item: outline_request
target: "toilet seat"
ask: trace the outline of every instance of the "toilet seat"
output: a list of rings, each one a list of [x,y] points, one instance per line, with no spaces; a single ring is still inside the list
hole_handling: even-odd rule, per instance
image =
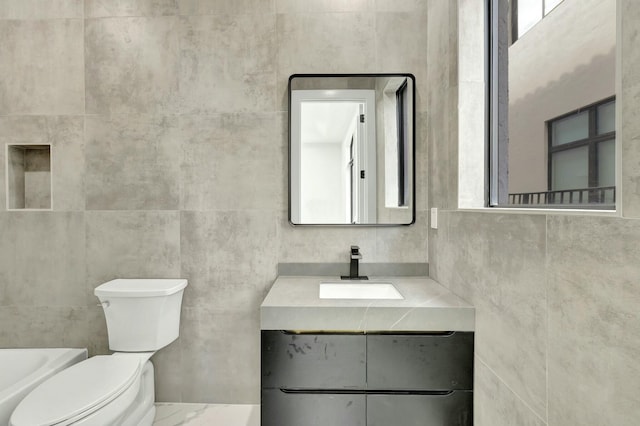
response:
[[[32,425],[45,426],[61,426],[70,424],[83,418],[103,407],[125,392],[129,387],[137,381],[142,369],[143,364],[142,359],[135,357],[113,356],[95,356],[62,371],[41,384],[25,397],[13,413],[10,422],[12,426]]]

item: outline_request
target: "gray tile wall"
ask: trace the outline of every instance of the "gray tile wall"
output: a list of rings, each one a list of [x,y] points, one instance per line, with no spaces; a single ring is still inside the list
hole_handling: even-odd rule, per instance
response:
[[[347,262],[348,246],[359,243],[366,262],[427,262],[426,208],[427,62],[427,0],[119,0],[0,0],[0,236],[0,347],[55,346],[89,347],[91,354],[108,353],[105,321],[92,291],[99,283],[118,277],[185,277],[190,284],[185,293],[180,339],[155,355],[158,401],[259,403],[259,335],[258,306],[276,276],[278,262]],[[286,86],[290,73],[409,72],[417,76],[418,219],[413,227],[373,229],[292,228],[287,221],[287,139]],[[52,145],[53,212],[7,212],[5,204],[5,148],[6,143],[47,143]]]
[[[622,154],[622,195],[623,217],[604,217],[550,214],[546,215],[463,211],[456,210],[458,168],[457,163],[458,127],[456,65],[458,27],[456,2],[433,0],[429,3],[428,53],[445,59],[429,62],[429,163],[430,169],[429,204],[439,208],[439,228],[429,231],[430,275],[476,306],[475,425],[480,426],[546,425],[553,426],[637,425],[640,420],[640,368],[637,361],[640,353],[640,244],[640,220],[636,219],[640,200],[637,182],[640,156],[637,146],[640,100],[638,96],[640,55],[636,46],[639,28],[640,3],[630,0],[618,1],[622,8],[621,71],[621,127],[618,139]]]

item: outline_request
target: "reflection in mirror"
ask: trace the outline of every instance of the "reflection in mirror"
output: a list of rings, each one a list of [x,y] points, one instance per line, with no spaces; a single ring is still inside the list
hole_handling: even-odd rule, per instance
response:
[[[295,225],[407,225],[413,223],[415,216],[414,141],[414,77],[409,74],[386,75],[293,75],[289,81],[290,206],[289,213],[290,222]]]

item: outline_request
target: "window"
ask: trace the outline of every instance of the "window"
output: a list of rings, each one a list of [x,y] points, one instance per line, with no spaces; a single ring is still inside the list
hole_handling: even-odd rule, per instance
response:
[[[571,113],[548,122],[549,152],[548,185],[552,199],[549,203],[569,204],[578,203],[604,203],[611,204],[615,202],[615,100],[608,100]]]
[[[557,207],[579,204],[615,205],[615,100],[608,99],[601,102],[564,115],[547,122],[548,148],[548,190],[543,192],[521,193],[509,193],[511,205],[530,204],[548,204]]]
[[[593,1],[565,0],[560,1],[490,0],[491,33],[490,58],[490,130],[488,207],[519,207],[615,209],[616,194],[615,179],[615,107],[616,0]],[[509,36],[514,36],[512,20],[516,20],[521,36],[525,27],[537,29],[515,43],[510,43]],[[523,10],[531,10],[527,16],[538,16],[530,20],[523,18]],[[549,14],[556,7],[557,13]]]
[[[557,6],[564,0],[512,0],[511,7],[512,43],[517,40],[532,28]]]

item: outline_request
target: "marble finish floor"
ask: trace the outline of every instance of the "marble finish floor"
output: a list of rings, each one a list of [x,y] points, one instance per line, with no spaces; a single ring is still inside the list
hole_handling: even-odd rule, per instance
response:
[[[212,426],[216,425],[225,426],[260,426],[260,405],[220,404],[194,404],[172,403],[156,403],[156,414],[153,426],[175,426],[179,425],[200,426]]]

